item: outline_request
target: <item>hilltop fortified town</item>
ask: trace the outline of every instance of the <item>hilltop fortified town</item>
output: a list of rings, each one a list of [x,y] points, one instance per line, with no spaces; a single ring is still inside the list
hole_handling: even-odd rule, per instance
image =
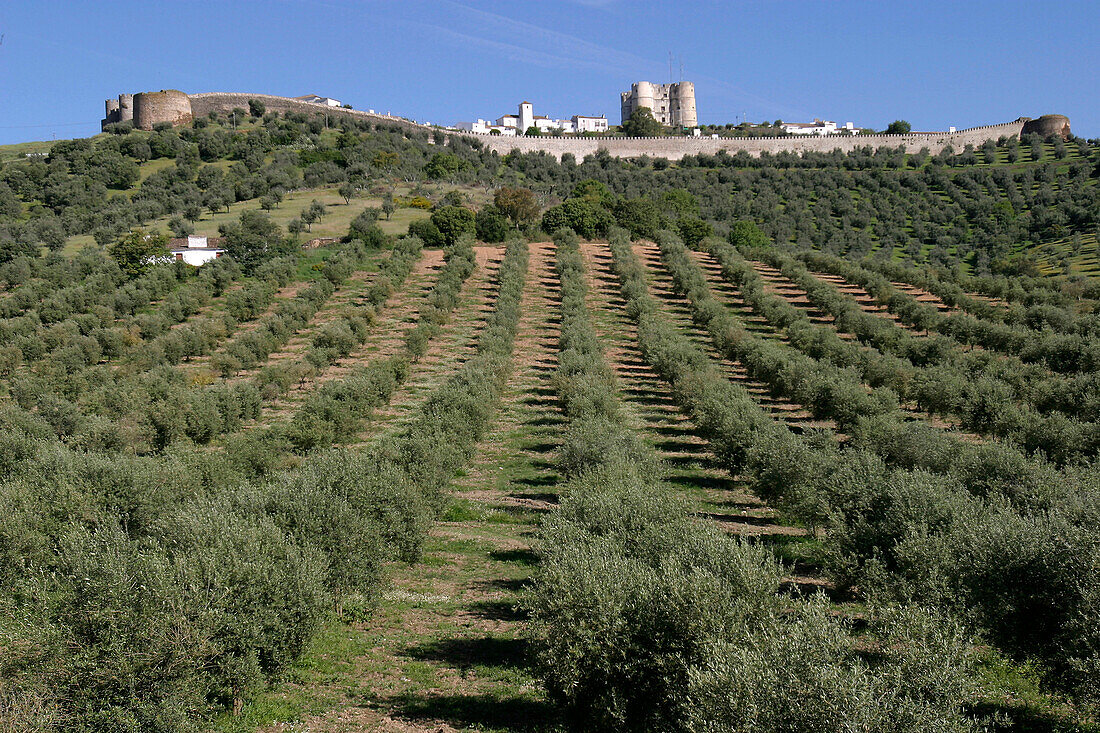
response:
[[[115,123],[131,122],[135,128],[151,131],[156,123],[189,124],[196,118],[216,111],[225,112],[248,107],[249,100],[262,101],[268,111],[318,113],[349,116],[430,133],[435,142],[443,136],[462,135],[478,139],[484,148],[501,153],[543,151],[557,158],[570,154],[578,159],[603,151],[614,157],[631,158],[645,156],[677,160],[687,155],[713,155],[723,151],[732,156],[742,152],[754,156],[784,152],[847,152],[860,148],[903,148],[908,154],[925,150],[934,155],[949,147],[956,151],[1003,137],[1018,137],[1034,132],[1046,137],[1057,135],[1065,139],[1070,136],[1070,122],[1064,115],[1045,115],[1037,119],[1021,117],[1011,122],[959,130],[897,134],[856,134],[854,129],[816,123],[813,132],[772,137],[669,136],[648,138],[634,138],[611,135],[579,136],[575,134],[608,132],[607,118],[579,115],[565,121],[536,116],[531,102],[521,102],[516,115],[505,115],[492,124],[484,120],[449,129],[418,123],[407,118],[333,106],[327,97],[290,98],[264,94],[208,93],[189,95],[177,89],[131,94],[107,100],[103,128]],[[656,105],[655,117],[691,128],[698,123],[693,84],[688,82],[666,85],[638,82],[621,95],[624,118],[649,102]],[[523,135],[533,126],[540,135]],[[568,137],[553,133],[557,131],[575,133]]]

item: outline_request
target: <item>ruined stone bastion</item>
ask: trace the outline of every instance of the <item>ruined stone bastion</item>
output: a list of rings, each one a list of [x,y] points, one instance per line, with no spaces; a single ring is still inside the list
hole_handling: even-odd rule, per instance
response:
[[[399,117],[343,108],[334,108],[274,95],[235,93],[207,93],[188,95],[172,89],[155,93],[134,94],[133,99],[133,116],[135,127],[149,129],[158,122],[185,124],[212,111],[229,112],[236,108],[247,109],[249,99],[257,99],[270,111],[346,116],[423,132],[470,138],[480,141],[484,148],[505,155],[515,150],[523,153],[543,151],[559,159],[567,153],[579,159],[603,151],[614,157],[632,158],[645,156],[679,161],[686,155],[713,155],[722,150],[733,156],[743,151],[755,157],[763,153],[846,152],[862,148],[903,147],[908,154],[925,150],[934,155],[949,147],[961,152],[968,144],[977,147],[987,140],[1020,136],[1034,131],[1044,135],[1069,136],[1069,119],[1060,115],[1047,115],[1034,120],[1024,117],[1011,122],[946,132],[917,132],[905,134],[765,137],[757,138],[666,137],[650,138],[592,137],[511,137],[442,130]],[[119,105],[112,100],[108,104],[108,119]]]

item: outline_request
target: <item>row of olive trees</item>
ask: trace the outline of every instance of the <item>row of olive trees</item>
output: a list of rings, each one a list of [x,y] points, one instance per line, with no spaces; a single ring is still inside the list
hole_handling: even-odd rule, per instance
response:
[[[662,469],[651,446],[638,439],[620,410],[613,379],[585,306],[584,266],[572,231],[556,234],[558,274],[562,285],[560,358],[554,381],[568,421],[559,459],[565,477],[560,509],[546,518],[539,530],[540,566],[526,603],[532,614],[530,628],[542,676],[551,694],[579,727],[618,730],[802,731],[812,729],[974,729],[963,708],[971,690],[967,646],[957,628],[923,612],[878,608],[871,611],[869,628],[857,640],[852,623],[829,613],[822,598],[794,600],[779,593],[782,569],[767,550],[740,541],[690,515],[688,505],[661,485]],[[657,319],[644,287],[624,286],[629,311],[642,322]]]
[[[835,318],[832,327],[812,324],[806,311],[767,291],[757,271],[730,245],[712,238],[702,244],[721,264],[723,276],[738,288],[745,301],[773,327],[784,330],[791,345],[813,358],[856,371],[868,385],[887,388],[934,414],[957,416],[964,428],[1009,440],[1028,451],[1042,451],[1054,460],[1063,461],[1094,454],[1100,436],[1089,410],[1088,385],[1096,380],[1092,375],[1066,378],[1035,367],[1011,370],[1016,387],[990,373],[966,365],[972,357],[950,347],[941,337],[924,338],[866,311],[832,285],[815,277],[799,261],[772,250],[741,246],[747,253],[779,268],[782,273],[806,292],[809,302]],[[1065,414],[1042,414],[1042,408],[1049,408],[1061,396]],[[741,223],[731,233],[731,239],[742,242],[741,231],[753,225]],[[865,348],[840,338],[836,332],[852,333]],[[1044,401],[1036,406],[1018,396],[1041,395]],[[1073,396],[1085,397],[1076,403]],[[981,359],[983,368],[989,359]]]
[[[1025,323],[1014,325],[997,318],[977,317],[965,312],[941,313],[935,306],[924,303],[893,285],[887,278],[843,259],[820,254],[806,254],[813,264],[855,282],[866,289],[892,313],[896,314],[904,323],[925,331],[935,331],[961,344],[980,347],[1017,357],[1025,363],[1035,363],[1060,373],[1094,372],[1100,369],[1100,336],[1091,328],[1085,333],[1064,329],[1062,333],[1049,329],[1036,330]],[[1070,320],[1068,314],[1061,320]]]
[[[508,372],[527,264],[526,244],[511,244],[500,272],[498,302],[478,342],[478,354],[422,404],[408,428],[361,454],[332,452],[315,455],[296,469],[245,482],[250,468],[236,456],[180,451],[153,458],[82,454],[58,445],[37,416],[10,408],[3,412],[5,449],[0,499],[4,520],[0,525],[0,605],[6,618],[0,667],[0,696],[6,723],[22,730],[62,728],[95,731],[198,731],[209,712],[224,707],[238,712],[251,695],[282,676],[332,611],[367,613],[383,584],[383,567],[391,560],[416,561],[432,515],[443,505],[446,484],[472,454]],[[45,462],[59,466],[47,474],[35,468]]]
[[[962,619],[1009,657],[1036,665],[1047,683],[1090,702],[1097,699],[1098,642],[1100,577],[1089,571],[1100,551],[1100,516],[1096,511],[1096,465],[1070,466],[1060,471],[998,443],[971,445],[925,426],[886,415],[859,419],[850,440],[842,445],[824,434],[802,439],[770,420],[745,390],[720,377],[699,349],[655,314],[642,271],[624,235],[612,236],[612,248],[629,312],[636,314],[642,351],[648,362],[672,385],[674,397],[688,410],[727,471],[748,478],[756,494],[812,526],[825,526],[827,567],[839,583],[877,597],[935,605]]]
[[[870,260],[860,263],[866,268],[881,273],[894,281],[914,285],[934,294],[947,305],[986,320],[1001,321],[1013,326],[1041,330],[1046,328],[1062,333],[1094,334],[1100,330],[1100,315],[1094,309],[1084,312],[1076,311],[1083,296],[1095,300],[1100,289],[1087,283],[1062,283],[1056,280],[1025,277],[972,277],[960,272],[941,268],[933,270],[912,267],[896,262]],[[989,298],[1000,299],[1002,303],[991,302]]]

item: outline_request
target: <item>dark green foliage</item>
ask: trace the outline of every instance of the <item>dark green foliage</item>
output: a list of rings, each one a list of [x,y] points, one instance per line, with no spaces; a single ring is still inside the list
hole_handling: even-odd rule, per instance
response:
[[[477,212],[475,219],[475,227],[478,240],[487,243],[498,243],[503,241],[511,234],[512,229],[506,216],[494,206],[486,205]]]
[[[285,254],[292,250],[287,244],[278,225],[273,222],[267,214],[259,211],[250,210],[242,213],[238,222],[222,226],[221,232],[225,239],[225,246],[229,253],[241,266],[244,271],[250,274],[269,260],[281,254]]]
[[[446,206],[436,210],[431,214],[430,221],[439,230],[444,246],[453,246],[463,235],[473,235],[475,231],[475,215],[473,211],[460,206]]]
[[[607,730],[756,730],[755,721],[768,720],[768,729],[802,731],[818,724],[883,726],[896,722],[916,729],[973,730],[963,708],[970,694],[968,640],[952,625],[922,613],[876,612],[871,634],[858,639],[854,628],[831,617],[821,599],[794,601],[778,596],[781,569],[766,551],[737,541],[687,515],[687,507],[657,481],[661,473],[650,448],[638,442],[618,412],[614,383],[585,310],[583,266],[573,233],[559,232],[557,268],[562,285],[561,352],[555,382],[569,422],[560,460],[571,479],[563,486],[561,510],[548,516],[540,528],[540,567],[527,601],[540,673],[552,697],[563,706],[577,728]],[[636,283],[625,231],[611,234],[629,310],[650,333],[640,336],[646,358],[657,367],[663,359],[656,338],[675,339],[654,313],[644,283]],[[688,363],[703,368],[686,343],[668,344],[685,358],[679,372],[689,381]],[[710,394],[718,378],[707,374],[702,392]]]
[[[622,199],[613,205],[612,209],[617,225],[630,231],[632,238],[653,239],[664,224],[662,216],[656,203],[647,198]]]
[[[118,264],[119,268],[131,279],[140,275],[155,264],[157,259],[168,259],[167,237],[159,233],[147,233],[142,230],[138,229],[121,238],[110,247],[110,254]]]
[[[347,240],[360,240],[367,248],[376,249],[381,247],[385,240],[385,236],[377,224],[379,209],[367,208],[355,217],[349,226]]]
[[[665,131],[664,126],[654,118],[652,110],[647,107],[640,107],[633,110],[629,119],[621,125],[621,130],[624,135],[635,137],[653,137],[662,135]]]
[[[420,219],[410,223],[408,230],[409,236],[416,237],[420,239],[426,247],[433,248],[439,248],[445,245],[445,241],[443,235],[435,224],[429,219]]]
[[[544,231],[555,232],[561,229],[571,229],[584,239],[591,239],[605,235],[610,228],[616,224],[612,214],[601,205],[586,199],[570,199],[561,204],[551,208],[543,214],[541,226]]]

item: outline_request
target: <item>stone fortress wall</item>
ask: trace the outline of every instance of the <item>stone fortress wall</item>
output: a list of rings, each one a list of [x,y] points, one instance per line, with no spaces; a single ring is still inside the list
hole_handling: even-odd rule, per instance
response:
[[[1009,123],[971,128],[954,132],[927,132],[903,134],[763,137],[753,138],[668,137],[646,138],[537,138],[476,135],[486,147],[503,155],[515,150],[522,152],[545,151],[560,159],[563,154],[570,153],[579,160],[604,149],[613,157],[630,158],[645,156],[679,160],[686,155],[708,154],[713,155],[723,150],[733,156],[743,151],[756,158],[762,153],[792,152],[796,153],[811,152],[826,153],[838,150],[846,153],[859,148],[904,147],[907,153],[916,153],[925,148],[934,155],[949,146],[960,153],[968,143],[977,147],[987,140],[1003,137],[1019,137],[1028,120],[1021,118]]]
[[[925,149],[935,155],[950,145],[957,153],[969,145],[979,146],[987,140],[1020,136],[1023,132],[1069,135],[1069,119],[1059,115],[1048,115],[1035,120],[1022,117],[1012,122],[971,128],[952,132],[921,132],[891,135],[794,136],[749,138],[672,137],[644,138],[600,137],[511,137],[442,130],[399,117],[343,108],[335,108],[273,95],[236,93],[207,93],[188,95],[173,91],[139,94],[133,97],[135,126],[148,129],[158,122],[187,123],[212,111],[228,112],[235,108],[247,109],[249,99],[257,99],[270,111],[347,116],[380,124],[393,124],[409,130],[431,133],[433,138],[440,134],[478,139],[485,148],[504,155],[512,151],[529,152],[544,151],[558,159],[567,152],[579,160],[603,150],[613,157],[632,158],[645,156],[679,160],[686,155],[715,154],[723,150],[732,156],[743,151],[756,158],[762,153],[847,152],[860,148],[902,147],[910,154]],[[110,120],[113,100],[107,101],[107,112]]]
[[[292,111],[311,115],[325,113],[334,116],[343,115],[379,123],[396,124],[406,128],[427,131],[437,129],[425,125],[421,125],[402,117],[373,113],[345,108],[333,107],[273,95],[261,94],[225,93],[202,93],[190,95],[191,108],[195,117],[204,117],[212,111],[228,112],[235,108],[248,109],[248,100],[253,99],[263,103],[267,111],[283,112]]]

